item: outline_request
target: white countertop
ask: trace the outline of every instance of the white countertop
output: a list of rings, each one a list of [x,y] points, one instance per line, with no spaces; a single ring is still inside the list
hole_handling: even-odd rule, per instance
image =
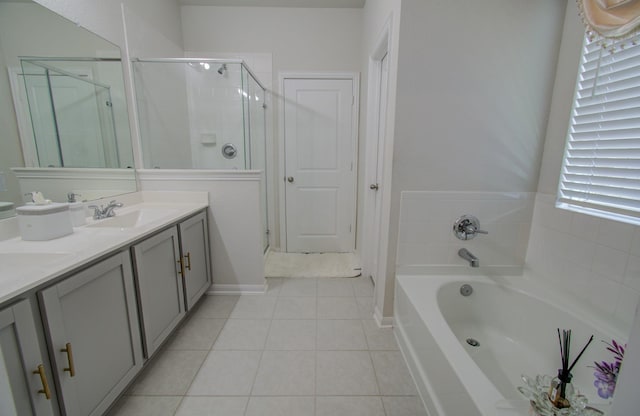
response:
[[[186,217],[196,213],[208,206],[208,197],[206,192],[188,192],[183,193],[167,192],[141,192],[116,198],[126,205],[116,210],[116,218],[140,211],[144,215],[150,213],[138,226],[124,228],[110,227],[96,227],[91,225],[108,219],[95,221],[88,217],[86,226],[74,227],[74,233],[63,237],[46,241],[25,241],[17,236],[0,241],[0,304],[5,302],[94,260],[110,253],[126,247],[132,243]],[[17,221],[16,217],[2,221]]]

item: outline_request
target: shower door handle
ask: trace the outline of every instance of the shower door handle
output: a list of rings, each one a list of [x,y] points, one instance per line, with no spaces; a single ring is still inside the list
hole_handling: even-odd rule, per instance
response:
[[[290,183],[293,183],[294,182],[294,178],[292,176],[288,176],[290,177],[287,177],[287,181]]]

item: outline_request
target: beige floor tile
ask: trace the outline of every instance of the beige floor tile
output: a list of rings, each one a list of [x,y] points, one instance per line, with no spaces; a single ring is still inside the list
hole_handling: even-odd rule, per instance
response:
[[[369,297],[373,296],[374,291],[374,287],[372,281],[371,283],[371,278],[363,276],[356,277],[351,280],[354,290],[355,296],[362,297]]]
[[[203,319],[195,317],[191,317],[176,331],[167,345],[167,349],[182,350],[209,350],[212,346],[225,323],[225,319]]]
[[[318,319],[360,319],[360,313],[355,298],[351,297],[317,297]]]
[[[150,362],[145,370],[129,390],[129,394],[134,395],[184,395],[207,355],[207,351],[177,350],[163,350]]]
[[[278,297],[274,314],[274,319],[316,319],[317,313],[317,301],[315,297]]]
[[[378,391],[374,371],[369,352],[363,351],[316,351],[317,369],[317,378],[316,395],[377,395]]]
[[[315,278],[287,278],[283,279],[282,286],[280,291],[279,296],[283,297],[300,296],[317,296],[317,282]]]
[[[359,310],[360,318],[369,320],[373,319],[374,313],[374,303],[372,297],[356,297],[356,301]]]
[[[399,348],[394,335],[393,328],[379,328],[374,320],[369,319],[362,321],[367,341],[368,347],[371,350],[398,350]]]
[[[315,392],[315,353],[311,351],[264,351],[253,388],[252,395],[263,396],[267,395],[274,396],[298,396],[313,395]]]
[[[273,315],[277,298],[275,297],[269,297],[258,295],[246,295],[240,297],[234,307],[229,316],[230,319],[271,319]]]
[[[316,346],[316,320],[273,320],[268,335],[265,350],[315,350]]]
[[[229,319],[224,326],[213,347],[214,350],[260,350],[264,349],[266,338],[269,331],[270,320],[254,319],[249,320],[241,319]]]
[[[387,416],[428,416],[426,411],[419,396],[384,396],[382,399]]]
[[[405,363],[401,353],[398,351],[372,351],[371,354],[381,394],[384,395],[404,395],[413,396],[417,394],[414,382]]]
[[[317,292],[318,296],[325,297],[341,297],[348,296],[346,297],[354,296],[354,291],[353,286],[351,282],[351,278],[319,278],[317,281]]]
[[[196,396],[192,397],[185,397],[174,416],[244,416],[245,409],[248,401],[248,397],[209,397]]]
[[[267,281],[267,290],[265,294],[267,296],[278,296],[282,287],[283,282],[283,278],[268,278]]]
[[[239,296],[231,295],[214,295],[212,296],[204,296],[193,313],[193,317],[202,318],[213,318],[224,319],[228,318],[239,298]]]
[[[114,407],[112,411],[108,413],[108,416],[173,416],[182,399],[182,396],[123,396]]]
[[[367,350],[367,344],[361,322],[360,320],[318,320],[317,325],[318,329],[317,334],[317,350]]]
[[[190,396],[208,395],[225,396],[248,396],[251,391],[251,387],[254,380],[262,352],[260,351],[222,351],[212,350],[206,358],[187,393]]]
[[[254,396],[250,398],[245,416],[314,416],[314,409],[315,397],[260,397]]]
[[[348,396],[326,397],[316,397],[316,416],[385,416],[385,412],[383,406],[380,396]]]

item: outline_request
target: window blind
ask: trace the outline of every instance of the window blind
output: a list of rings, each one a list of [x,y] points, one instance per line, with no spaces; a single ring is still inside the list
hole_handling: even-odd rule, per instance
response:
[[[636,36],[636,46],[627,41],[623,50],[617,45],[615,54],[602,48],[597,40],[592,42],[586,41],[583,51],[571,116],[559,187],[558,206],[581,210],[634,222],[640,222],[640,36]]]

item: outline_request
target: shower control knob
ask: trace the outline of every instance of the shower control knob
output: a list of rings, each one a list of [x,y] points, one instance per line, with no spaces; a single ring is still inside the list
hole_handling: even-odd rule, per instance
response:
[[[474,238],[477,234],[488,234],[488,232],[480,229],[480,225],[479,221],[475,216],[469,215],[463,215],[457,219],[453,225],[453,232],[456,237],[461,240],[470,240]]]
[[[290,183],[293,183],[294,182],[294,178],[292,176],[288,176],[290,177],[287,177],[287,181]]]

